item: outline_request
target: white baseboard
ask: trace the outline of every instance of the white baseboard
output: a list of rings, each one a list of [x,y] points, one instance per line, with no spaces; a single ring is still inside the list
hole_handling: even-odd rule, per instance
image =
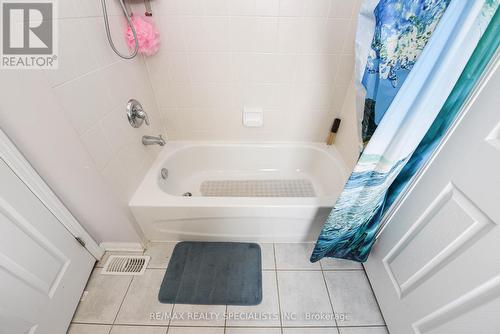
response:
[[[98,245],[106,251],[125,252],[140,252],[144,251],[144,247],[138,242],[102,242]]]

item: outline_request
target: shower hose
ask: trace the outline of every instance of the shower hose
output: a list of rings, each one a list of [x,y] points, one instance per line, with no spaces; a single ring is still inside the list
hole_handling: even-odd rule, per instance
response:
[[[107,37],[110,45],[113,51],[119,56],[124,59],[130,59],[134,58],[137,54],[139,49],[139,43],[137,33],[125,6],[124,0],[118,0],[121,6],[122,10],[127,22],[130,27],[134,37],[135,44],[135,48],[131,54],[125,55],[119,52],[115,46],[112,38],[109,25],[109,21],[106,4],[106,0],[101,0],[103,15],[106,31]]]

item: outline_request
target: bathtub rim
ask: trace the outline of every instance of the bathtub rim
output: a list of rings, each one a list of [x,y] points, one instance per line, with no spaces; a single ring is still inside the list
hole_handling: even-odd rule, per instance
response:
[[[187,197],[170,194],[161,189],[158,183],[159,172],[165,160],[182,150],[194,147],[260,147],[264,148],[283,147],[294,147],[312,149],[328,156],[337,169],[332,172],[339,172],[343,181],[347,180],[349,173],[346,163],[334,145],[329,146],[321,142],[273,142],[269,141],[259,142],[217,141],[167,141],[139,184],[128,203],[129,207],[163,207],[167,206],[188,207],[209,207],[213,206],[222,207],[226,206],[249,207],[277,207],[290,206],[307,207],[332,206],[339,194],[319,197],[209,197],[198,196]]]

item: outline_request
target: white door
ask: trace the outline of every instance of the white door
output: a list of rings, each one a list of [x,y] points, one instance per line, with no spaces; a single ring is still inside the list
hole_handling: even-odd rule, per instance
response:
[[[53,334],[65,333],[86,283],[95,259],[66,229],[0,157],[0,334],[16,334],[20,333]]]
[[[500,73],[493,71],[490,79],[469,105],[468,110],[390,220],[380,237],[365,267],[389,329],[392,334],[418,333],[449,334],[500,334],[500,100]]]

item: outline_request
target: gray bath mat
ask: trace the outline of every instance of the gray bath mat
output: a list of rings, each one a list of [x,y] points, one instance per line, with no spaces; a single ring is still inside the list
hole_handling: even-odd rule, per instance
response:
[[[259,244],[247,243],[207,242],[181,242],[176,245],[160,288],[158,299],[162,303],[217,305],[258,305],[262,300],[261,250]]]

